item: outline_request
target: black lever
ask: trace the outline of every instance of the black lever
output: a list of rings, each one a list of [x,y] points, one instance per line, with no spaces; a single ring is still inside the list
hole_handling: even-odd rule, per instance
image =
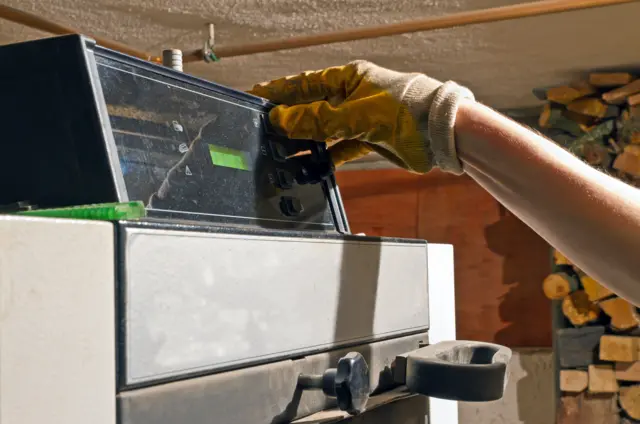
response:
[[[298,379],[298,387],[302,389],[321,389],[326,396],[335,397],[340,409],[347,412],[352,415],[356,415],[364,412],[370,393],[370,389],[369,368],[364,358],[360,353],[354,352],[350,352],[339,360],[336,368],[327,369],[322,375],[300,375]]]
[[[410,392],[437,398],[471,402],[480,402],[493,401],[502,398],[507,381],[506,374],[506,369],[512,354],[511,350],[501,345],[468,341],[447,341],[431,345],[397,356],[393,368],[394,379],[396,383],[406,385]]]

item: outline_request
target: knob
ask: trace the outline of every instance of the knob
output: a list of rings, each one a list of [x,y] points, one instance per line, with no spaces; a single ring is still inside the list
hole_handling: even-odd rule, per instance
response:
[[[273,159],[278,162],[284,162],[287,160],[288,154],[286,147],[282,144],[278,142],[271,140],[269,144],[271,148]]]
[[[276,169],[276,182],[277,186],[283,189],[288,189],[292,188],[295,181],[293,174],[286,170],[280,169]]]
[[[326,396],[335,397],[340,409],[347,412],[352,415],[356,415],[365,411],[367,402],[370,394],[370,388],[369,369],[365,359],[360,353],[354,352],[350,352],[339,360],[336,368],[327,369],[322,375],[300,375],[298,381],[298,387],[305,389],[321,389]]]
[[[287,196],[283,196],[280,200],[280,207],[283,214],[287,216],[294,217],[299,215],[303,211],[303,207],[299,199],[293,197]]]

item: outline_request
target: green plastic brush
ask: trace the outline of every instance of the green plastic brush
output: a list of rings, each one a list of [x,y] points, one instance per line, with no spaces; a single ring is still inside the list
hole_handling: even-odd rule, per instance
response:
[[[66,218],[96,220],[112,221],[117,220],[130,220],[142,218],[146,216],[146,210],[142,201],[133,201],[131,202],[94,204],[60,208],[27,210],[16,212],[16,214],[21,215],[62,218]]]

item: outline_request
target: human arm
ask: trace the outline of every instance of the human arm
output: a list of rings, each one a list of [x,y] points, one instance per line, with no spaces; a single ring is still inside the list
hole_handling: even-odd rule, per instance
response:
[[[453,126],[447,135],[447,125],[434,133],[432,128],[425,129],[419,124],[420,116],[408,123],[395,118],[404,101],[398,96],[385,96],[386,90],[381,83],[374,84],[382,90],[362,88],[360,93],[348,86],[357,78],[342,71],[323,79],[293,78],[294,89],[279,83],[266,85],[272,92],[259,89],[257,94],[277,98],[284,93],[294,93],[302,87],[304,92],[315,92],[317,98],[296,95],[282,102],[298,106],[276,108],[271,120],[293,138],[311,138],[319,141],[340,140],[333,150],[337,164],[357,158],[375,150],[397,164],[415,172],[427,172],[432,165],[457,174],[461,169],[477,182],[513,213],[578,266],[610,289],[640,306],[640,263],[635,252],[640,246],[640,191],[593,168],[549,140],[470,98],[466,100],[461,98],[446,107],[443,113],[434,113],[433,94],[422,96],[422,106],[430,114],[429,127],[436,120],[448,119]],[[344,97],[334,106],[329,105],[323,87],[336,86]],[[425,149],[414,149],[416,138],[422,132]],[[425,157],[429,158],[428,163],[419,163],[420,170],[414,165]],[[376,129],[396,126],[395,132]]]
[[[565,255],[582,270],[618,294],[635,304],[640,304],[640,191],[593,168],[551,141],[483,105],[473,102],[462,102],[457,113],[455,129],[457,152],[467,174],[549,243]]]

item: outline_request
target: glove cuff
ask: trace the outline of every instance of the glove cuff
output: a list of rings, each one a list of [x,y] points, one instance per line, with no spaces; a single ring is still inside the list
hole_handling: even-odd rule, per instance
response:
[[[455,123],[458,107],[460,103],[463,99],[475,100],[473,93],[465,87],[459,85],[452,81],[449,81],[445,83],[436,91],[428,113],[428,138],[431,143],[431,148],[433,152],[435,164],[444,171],[458,175],[464,174],[462,165],[457,155],[455,139]]]

